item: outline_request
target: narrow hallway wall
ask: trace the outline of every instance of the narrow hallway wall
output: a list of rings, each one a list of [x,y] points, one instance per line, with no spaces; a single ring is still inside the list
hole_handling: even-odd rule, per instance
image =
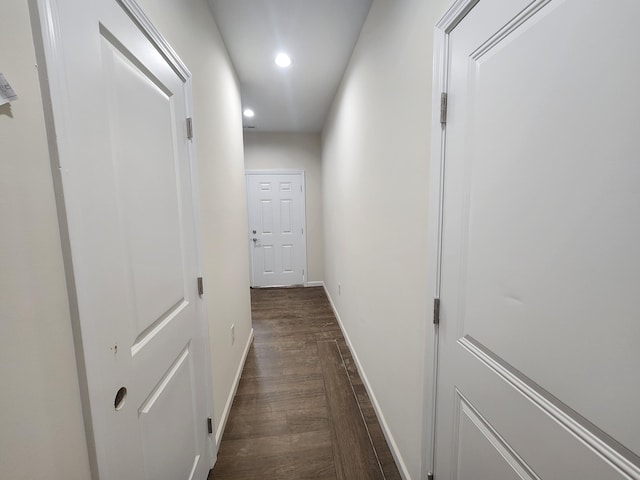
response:
[[[325,283],[383,419],[398,457],[398,464],[406,477],[417,480],[424,477],[428,446],[425,440],[425,356],[429,357],[433,338],[430,313],[430,298],[427,291],[427,226],[430,147],[432,68],[434,26],[450,2],[446,0],[402,0],[394,2],[375,0],[361,34],[323,133],[323,194],[325,226]]]
[[[324,264],[322,194],[321,182],[322,178],[321,151],[321,139],[319,134],[313,133],[307,133],[245,132],[244,140],[245,152],[245,168],[258,170],[267,169],[292,169],[305,171],[306,202],[307,253],[308,281],[313,285],[317,285],[324,280]]]

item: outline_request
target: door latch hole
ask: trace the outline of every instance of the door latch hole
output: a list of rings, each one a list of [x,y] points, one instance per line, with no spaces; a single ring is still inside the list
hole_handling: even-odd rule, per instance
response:
[[[115,410],[119,410],[123,407],[127,393],[127,391],[126,387],[121,387],[116,394],[114,404]]]

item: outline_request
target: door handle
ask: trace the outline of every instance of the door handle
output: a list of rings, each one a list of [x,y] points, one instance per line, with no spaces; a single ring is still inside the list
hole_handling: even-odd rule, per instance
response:
[[[258,240],[258,239],[254,237],[253,239],[252,237],[252,240],[255,244]]]

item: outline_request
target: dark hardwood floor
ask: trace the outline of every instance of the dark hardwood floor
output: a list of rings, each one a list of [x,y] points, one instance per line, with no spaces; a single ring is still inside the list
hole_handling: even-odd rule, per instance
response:
[[[253,289],[251,293],[254,334],[254,342],[250,349],[222,440],[216,464],[208,480],[303,480],[307,479],[330,480],[397,480],[401,479],[371,403],[323,289],[323,287],[298,288]]]

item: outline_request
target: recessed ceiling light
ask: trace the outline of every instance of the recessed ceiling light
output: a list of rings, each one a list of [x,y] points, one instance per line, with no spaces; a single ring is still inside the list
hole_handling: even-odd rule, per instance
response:
[[[253,110],[249,108],[246,108],[243,112],[244,116],[250,118],[254,117],[255,114]]]
[[[275,58],[275,63],[280,67],[285,68],[291,65],[292,61],[290,57],[285,53],[279,53]]]

